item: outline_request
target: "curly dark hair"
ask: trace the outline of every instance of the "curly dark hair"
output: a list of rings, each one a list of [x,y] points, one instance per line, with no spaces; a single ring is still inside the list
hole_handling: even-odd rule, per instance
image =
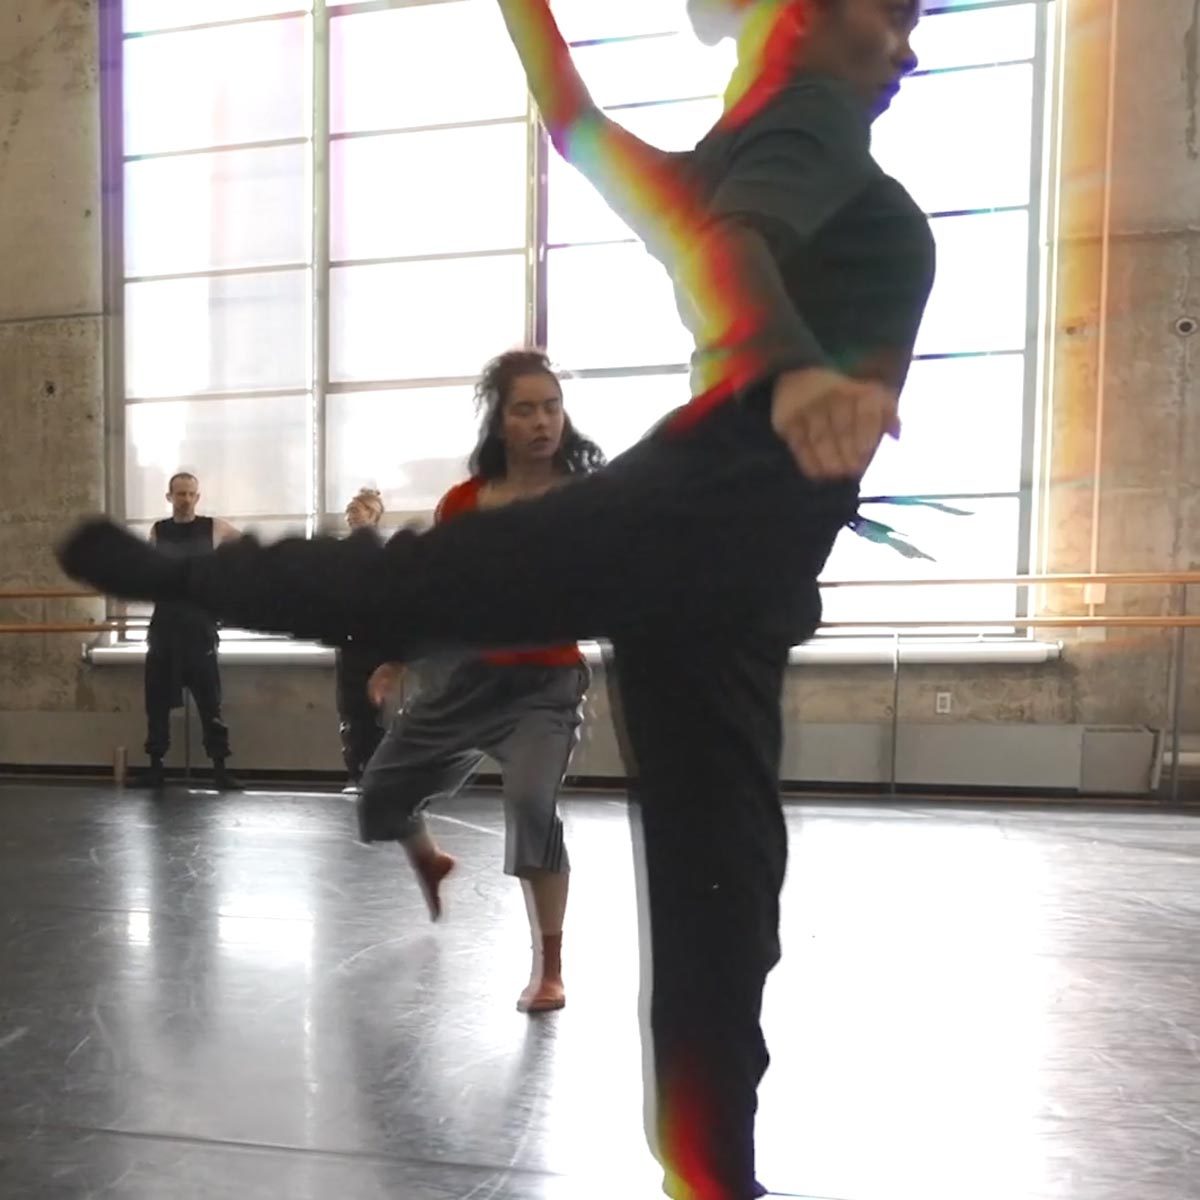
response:
[[[539,349],[515,349],[502,354],[487,364],[475,387],[475,403],[482,420],[478,442],[468,461],[470,474],[488,480],[502,478],[506,473],[506,455],[500,431],[505,405],[516,379],[529,374],[544,374],[558,380],[547,353]],[[599,446],[578,431],[565,413],[562,441],[553,463],[559,471],[567,475],[587,474],[605,465],[605,457]]]

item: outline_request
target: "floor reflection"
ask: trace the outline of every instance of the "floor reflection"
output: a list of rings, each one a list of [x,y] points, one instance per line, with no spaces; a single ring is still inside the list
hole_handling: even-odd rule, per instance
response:
[[[342,797],[172,794],[160,800],[88,789],[0,788],[0,1196],[63,1197],[400,1197],[407,1200],[583,1200],[657,1195],[657,1174],[643,1146],[641,1056],[636,1019],[639,979],[632,855],[624,806],[601,797],[571,799],[566,816],[575,869],[566,951],[569,1008],[532,1023],[513,1008],[527,968],[527,928],[518,888],[500,874],[502,815],[493,797],[476,793],[448,810],[438,833],[464,863],[447,896],[447,921],[433,928],[397,850],[356,845],[352,809]],[[852,1200],[1186,1200],[1200,1193],[1200,823],[1186,816],[1145,812],[801,804],[788,808],[794,846],[785,898],[785,956],[769,987],[765,1017],[774,1060],[761,1097],[761,1175],[781,1193]]]

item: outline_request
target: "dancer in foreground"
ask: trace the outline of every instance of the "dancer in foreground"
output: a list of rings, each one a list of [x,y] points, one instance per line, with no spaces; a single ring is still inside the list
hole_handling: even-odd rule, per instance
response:
[[[518,1000],[519,1011],[537,1013],[562,1008],[566,1001],[561,969],[562,930],[568,895],[569,865],[557,803],[558,792],[577,741],[581,707],[590,674],[576,643],[523,652],[495,652],[464,657],[433,671],[436,681],[419,689],[413,702],[398,715],[366,769],[359,806],[360,832],[364,841],[401,841],[421,884],[434,920],[441,915],[440,885],[455,863],[435,842],[420,813],[433,799],[457,793],[488,754],[501,765],[506,825],[505,871],[522,881],[531,929],[534,962],[529,983]],[[470,461],[470,477],[447,493],[437,508],[437,523],[541,496],[594,470],[604,462],[600,449],[577,432],[564,412],[562,389],[544,353],[519,349],[502,355],[487,366],[475,390],[483,418],[479,441]],[[370,683],[377,702],[388,691],[395,668],[389,665],[378,670]],[[532,544],[525,552],[536,557],[540,549]]]
[[[120,596],[197,602],[231,624],[335,641],[361,634],[398,660],[438,646],[526,646],[602,637],[612,641],[633,789],[641,816],[653,964],[654,1147],[665,1168],[667,1193],[688,1200],[744,1200],[756,1194],[753,1136],[757,1086],[768,1062],[759,1022],[764,979],[778,958],[778,904],[788,848],[778,789],[781,687],[790,646],[812,635],[821,617],[817,579],[839,529],[855,515],[858,484],[885,434],[898,432],[897,403],[933,277],[934,247],[928,222],[910,196],[870,158],[869,128],[916,64],[908,40],[920,14],[916,0],[690,0],[693,23],[705,40],[737,36],[740,60],[719,122],[690,154],[668,154],[643,144],[603,115],[586,91],[544,0],[499,0],[552,140],[596,185],[668,268],[696,343],[691,404],[674,420],[594,475],[543,497],[460,517],[422,535],[403,532],[382,547],[331,539],[235,543],[191,563],[166,560],[104,520],[83,525],[60,550],[66,572]]]

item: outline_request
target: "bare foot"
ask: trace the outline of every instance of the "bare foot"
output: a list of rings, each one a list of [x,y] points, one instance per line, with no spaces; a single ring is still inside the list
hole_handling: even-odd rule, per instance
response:
[[[438,921],[443,913],[440,897],[440,884],[456,867],[456,859],[449,855],[439,851],[427,858],[415,859],[412,864],[427,904],[431,920]]]
[[[535,1014],[562,1009],[566,1003],[564,986],[561,979],[543,979],[532,981],[521,994],[517,1004],[517,1010],[522,1013]]]

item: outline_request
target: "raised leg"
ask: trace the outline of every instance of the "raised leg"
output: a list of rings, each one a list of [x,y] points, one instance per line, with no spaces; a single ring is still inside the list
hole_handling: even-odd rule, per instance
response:
[[[226,543],[211,555],[176,562],[103,523],[83,527],[63,546],[60,557],[67,572],[120,596],[193,602],[228,625],[342,643],[348,637],[376,645],[386,658],[406,659],[442,646],[524,646],[682,628],[707,637],[732,635],[743,628],[798,630],[816,618],[815,580],[838,529],[854,512],[854,488],[812,486],[802,477],[763,413],[748,405],[728,404],[684,435],[655,435],[592,476],[535,500],[468,515],[422,534],[402,530],[383,547],[372,537],[290,539],[264,546],[247,537]]]
[[[397,841],[403,846],[434,921],[442,914],[440,886],[445,877],[453,870],[455,859],[441,851],[426,827],[422,811],[436,798],[456,794],[477,767],[481,757],[478,751],[457,748],[449,744],[436,722],[422,719],[421,708],[398,714],[364,771],[358,809],[360,836],[364,842]]]

